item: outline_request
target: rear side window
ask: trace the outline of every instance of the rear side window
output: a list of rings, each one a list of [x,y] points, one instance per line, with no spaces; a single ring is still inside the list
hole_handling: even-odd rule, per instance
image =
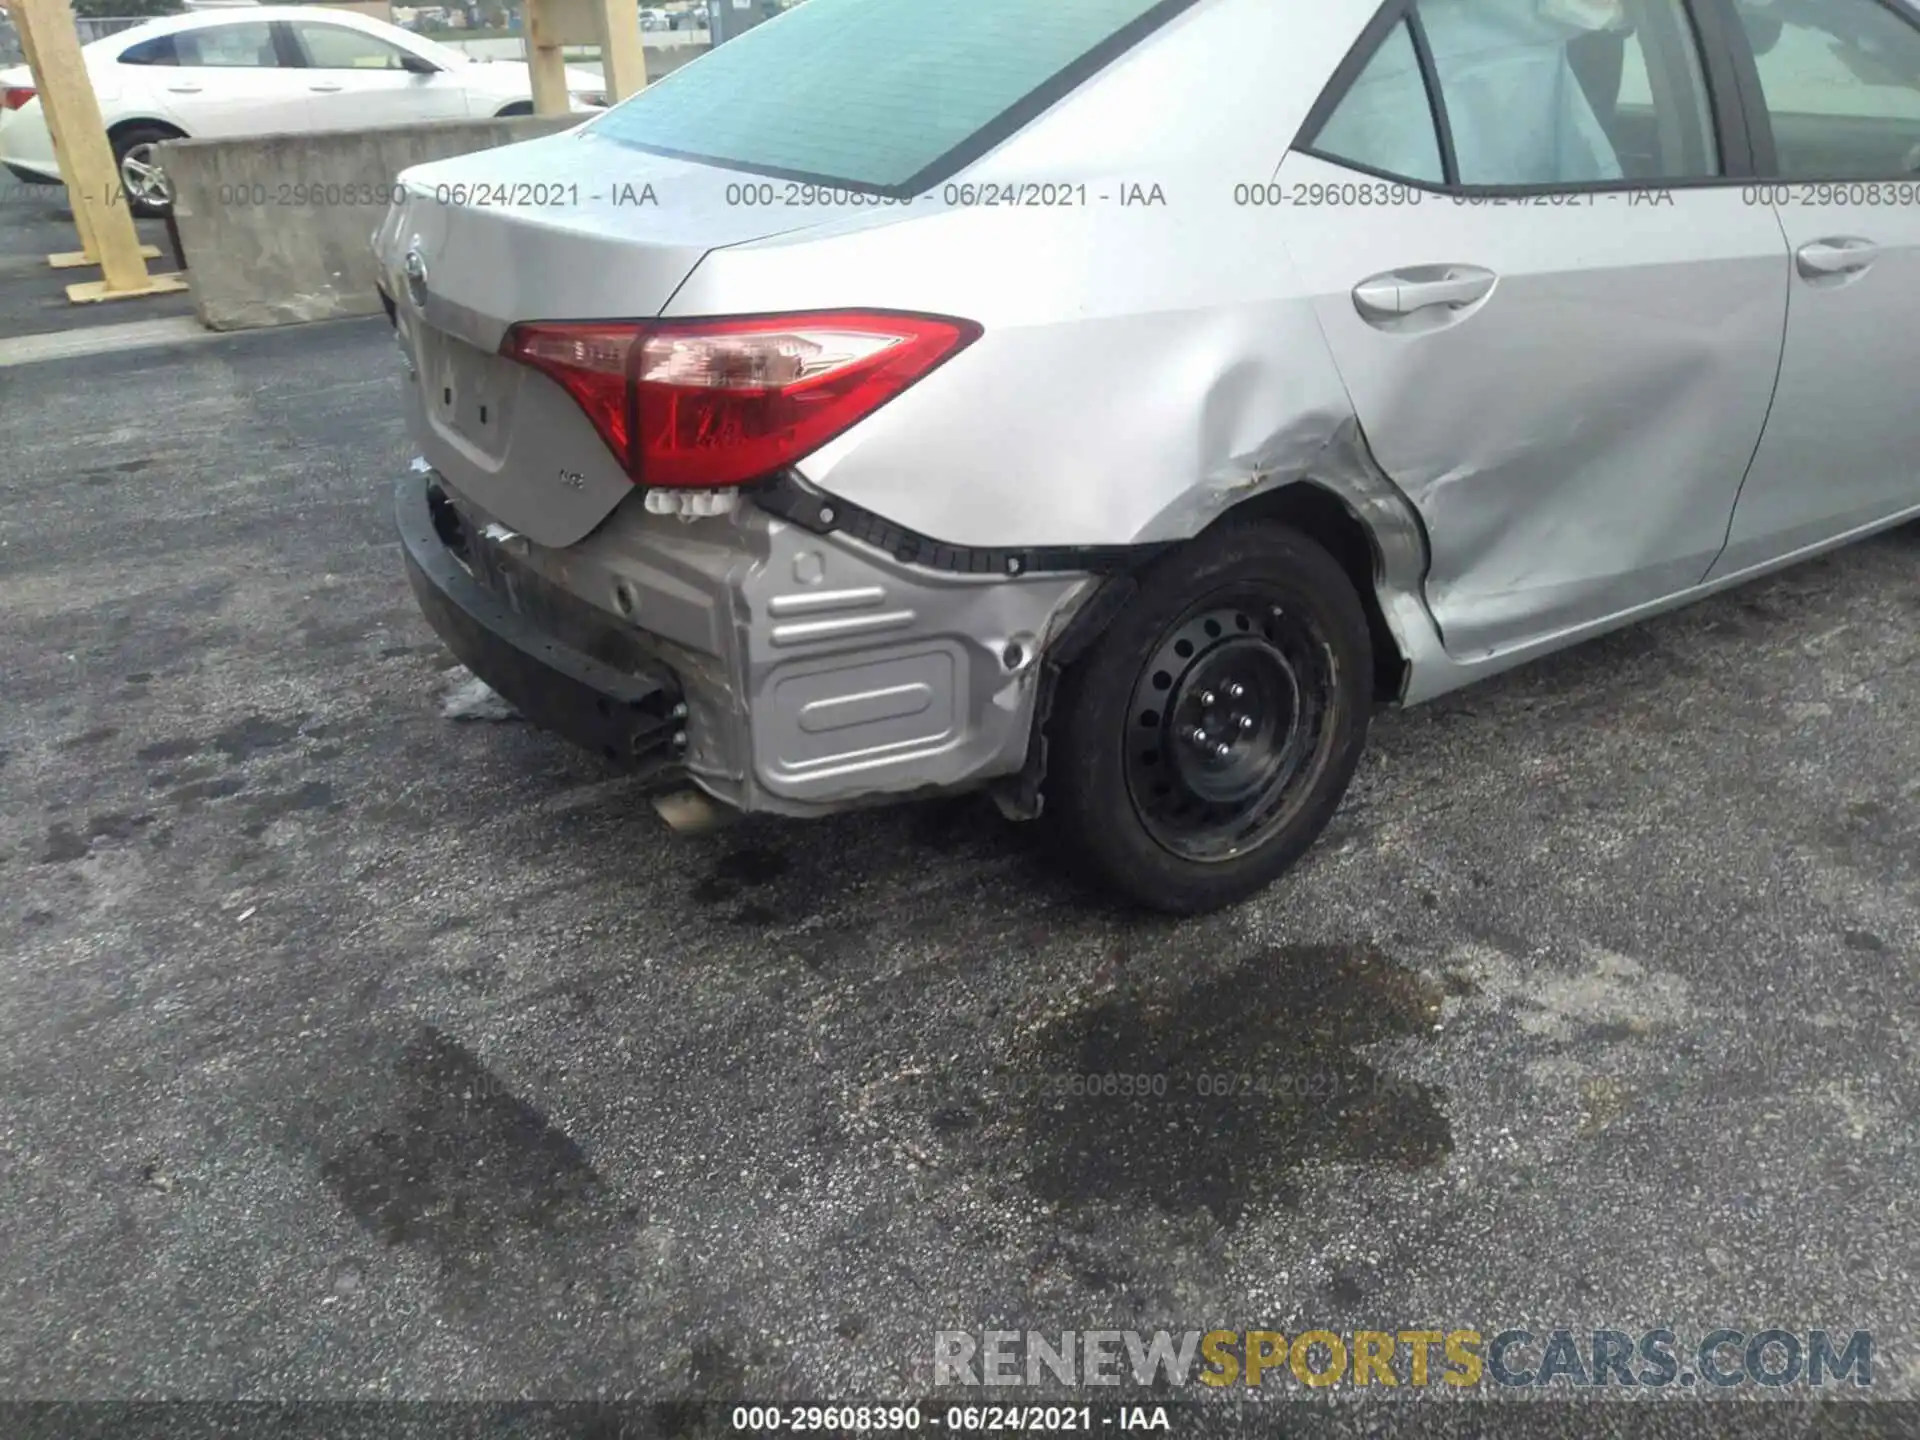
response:
[[[1429,96],[1408,22],[1402,21],[1381,45],[1319,132],[1314,147],[1322,153],[1373,170],[1436,185],[1444,183],[1443,161]]]
[[[247,22],[214,26],[179,33],[174,36],[179,65],[192,67],[245,68],[276,68],[279,63],[269,22]]]
[[[119,63],[131,65],[156,66],[171,66],[177,63],[173,36],[169,34],[144,41],[123,51],[119,57]]]
[[[591,127],[599,134],[643,149],[761,173],[868,189],[913,192],[954,172],[1194,0],[808,0],[775,19],[752,28],[614,108]]]
[[[1543,190],[1656,181],[1706,181],[1722,173],[1704,73],[1688,15],[1680,0],[1411,0],[1408,19],[1393,28],[1305,147],[1331,160],[1431,185],[1444,156],[1453,161],[1452,185]],[[1416,32],[1425,45],[1424,57],[1413,43]],[[1443,120],[1445,145],[1435,123]]]

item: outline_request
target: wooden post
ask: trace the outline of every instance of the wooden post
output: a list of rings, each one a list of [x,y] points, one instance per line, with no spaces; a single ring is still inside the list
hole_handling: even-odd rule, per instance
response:
[[[526,44],[534,110],[539,115],[566,115],[571,109],[562,47],[566,18],[557,12],[562,8],[555,0],[525,0]]]
[[[69,285],[69,300],[77,303],[185,290],[185,278],[170,274],[149,276],[144,261],[147,248],[141,245],[124,197],[99,108],[81,53],[69,0],[13,0],[11,11],[35,80],[36,91],[49,127],[83,247],[79,254],[48,257],[54,264],[99,264],[105,279]]]
[[[617,103],[644,88],[648,82],[642,36],[639,27],[637,6],[630,0],[593,0],[594,20],[598,35],[608,104]]]
[[[62,252],[48,256],[49,264],[55,268],[70,268],[77,265],[98,265],[98,252],[92,238],[90,218],[70,189],[66,188],[67,204],[82,242],[82,249],[77,252]],[[16,27],[24,57],[38,87],[40,83],[40,69],[29,28],[23,20]],[[61,147],[53,113],[43,104],[43,114],[52,137],[56,163],[60,163]]]
[[[599,44],[605,92],[610,103],[623,99],[646,86],[645,58],[637,7],[632,0],[524,0],[526,47],[536,113],[562,115],[571,111],[562,46]]]

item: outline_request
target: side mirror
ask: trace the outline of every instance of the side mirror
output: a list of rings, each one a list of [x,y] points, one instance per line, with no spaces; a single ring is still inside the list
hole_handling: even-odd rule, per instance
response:
[[[402,67],[409,73],[416,75],[432,75],[440,73],[440,67],[418,56],[409,53],[402,56]]]

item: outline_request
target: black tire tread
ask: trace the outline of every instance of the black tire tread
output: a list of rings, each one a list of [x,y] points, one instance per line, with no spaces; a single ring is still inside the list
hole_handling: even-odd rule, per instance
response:
[[[1365,611],[1345,571],[1319,544],[1298,531],[1271,522],[1228,521],[1156,561],[1141,575],[1139,589],[1084,656],[1064,673],[1049,729],[1051,744],[1042,815],[1068,861],[1093,883],[1135,904],[1179,916],[1209,912],[1251,895],[1277,879],[1310,847],[1338,808],[1364,748],[1372,704],[1372,645]],[[1160,847],[1141,824],[1126,790],[1121,755],[1133,684],[1165,628],[1194,600],[1212,588],[1256,578],[1283,587],[1291,603],[1311,610],[1332,644],[1336,673],[1333,745],[1307,802],[1292,823],[1245,856],[1210,864],[1183,859]]]

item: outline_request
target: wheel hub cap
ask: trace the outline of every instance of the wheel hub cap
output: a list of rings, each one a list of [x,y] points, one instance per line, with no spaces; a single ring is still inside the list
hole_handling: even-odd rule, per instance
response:
[[[1198,661],[1177,682],[1173,694],[1171,759],[1182,781],[1198,798],[1229,805],[1254,790],[1272,771],[1292,730],[1298,709],[1298,685],[1283,655],[1263,638],[1228,639]]]
[[[142,202],[159,205],[170,203],[171,191],[169,182],[158,162],[152,144],[140,144],[130,148],[122,158],[120,168],[124,189],[131,198]]]

